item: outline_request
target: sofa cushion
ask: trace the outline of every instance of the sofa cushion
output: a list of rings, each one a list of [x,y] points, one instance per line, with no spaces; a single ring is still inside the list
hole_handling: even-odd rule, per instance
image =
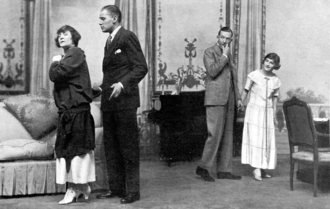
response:
[[[57,130],[55,130],[50,133],[42,137],[39,141],[43,141],[48,143],[54,147],[55,147],[56,140],[57,136]]]
[[[53,98],[49,96],[35,95],[29,95],[28,94],[24,95],[14,96],[6,98],[3,102],[11,113],[18,119],[34,139],[39,139],[52,131],[56,128],[58,115],[57,111],[57,107],[55,105]]]
[[[12,139],[20,139],[18,138],[27,139],[32,139],[32,137],[29,133],[15,116],[11,113],[8,110],[3,103],[0,103],[0,142]]]
[[[39,141],[32,139],[12,139],[14,140],[9,140],[0,142],[0,161],[19,160],[43,159],[46,159],[53,158],[54,149],[53,146],[48,143],[43,141]]]

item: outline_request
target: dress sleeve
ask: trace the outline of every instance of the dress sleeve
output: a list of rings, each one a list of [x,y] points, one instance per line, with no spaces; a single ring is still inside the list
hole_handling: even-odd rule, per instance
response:
[[[278,88],[274,90],[273,94],[275,97],[279,97],[280,93],[280,89]]]
[[[76,76],[76,71],[78,68],[85,60],[84,52],[80,49],[75,47],[73,48],[68,50],[64,57],[60,61],[56,61],[51,64],[49,71],[49,76],[51,81],[56,82],[64,82]]]
[[[245,86],[245,89],[249,91],[252,87],[253,82],[248,76],[247,78]]]
[[[277,76],[274,76],[273,81],[273,88],[274,90],[273,95],[277,97],[281,96],[280,95],[280,90],[281,82]]]

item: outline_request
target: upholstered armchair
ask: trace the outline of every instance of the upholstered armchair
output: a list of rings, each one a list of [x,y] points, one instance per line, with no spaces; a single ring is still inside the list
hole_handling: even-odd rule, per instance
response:
[[[288,131],[289,144],[290,148],[290,189],[293,190],[293,184],[294,166],[296,162],[309,165],[313,167],[313,175],[314,197],[318,196],[317,195],[317,190],[318,176],[319,166],[324,165],[330,165],[330,148],[319,148],[318,141],[320,137],[326,137],[329,141],[330,137],[329,134],[326,134],[317,132],[314,123],[310,106],[305,102],[293,97],[292,99],[284,102],[283,107],[286,122]],[[299,149],[295,149],[296,146]]]

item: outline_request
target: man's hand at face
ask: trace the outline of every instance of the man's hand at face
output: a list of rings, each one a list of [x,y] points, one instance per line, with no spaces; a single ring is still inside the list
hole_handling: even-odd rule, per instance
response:
[[[109,100],[111,100],[114,96],[115,98],[119,96],[122,90],[122,84],[120,83],[116,83],[112,85],[111,88],[113,88],[112,94],[110,96]]]
[[[228,56],[230,51],[230,49],[229,44],[226,44],[226,45],[222,47],[223,53],[224,54]]]

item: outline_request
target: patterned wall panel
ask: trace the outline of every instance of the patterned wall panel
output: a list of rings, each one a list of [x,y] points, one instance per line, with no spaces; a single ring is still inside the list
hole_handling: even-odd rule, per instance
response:
[[[156,52],[155,59],[156,59],[153,83],[154,94],[169,94],[174,91],[177,87],[181,88],[181,92],[192,92],[204,90],[204,86],[205,68],[203,62],[203,55],[205,49],[215,44],[217,40],[216,36],[221,26],[225,26],[230,23],[226,13],[226,5],[228,1],[224,0],[207,0],[203,1],[197,0],[157,0],[156,7]]]
[[[28,90],[29,80],[28,82],[28,77],[26,57],[27,53],[26,36],[26,5],[28,1],[22,0],[1,0],[1,7],[0,18],[2,23],[0,33],[0,95],[15,94],[26,93]]]

